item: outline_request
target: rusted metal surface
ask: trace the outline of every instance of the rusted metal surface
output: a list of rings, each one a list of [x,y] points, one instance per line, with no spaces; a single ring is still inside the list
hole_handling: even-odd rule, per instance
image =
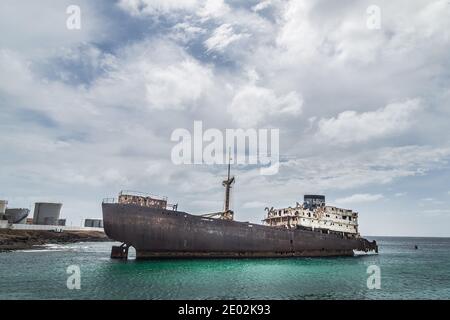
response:
[[[133,191],[121,191],[117,200],[118,203],[123,204],[130,204],[153,208],[166,209],[177,210],[179,204],[169,204],[167,197],[163,197],[159,196],[146,194],[141,192]],[[116,203],[116,198],[108,198],[103,200],[103,203]]]
[[[137,258],[174,258],[231,257],[235,258],[244,257],[265,257],[348,256],[353,255],[353,250],[364,251],[377,250],[377,244],[361,238],[355,239],[348,239],[335,234],[325,234],[318,232],[305,230],[278,228],[254,224],[195,216],[184,212],[153,208],[130,204],[115,204],[103,203],[104,228],[108,237],[134,247],[136,251]]]
[[[142,206],[157,208],[166,209],[167,207],[167,200],[163,199],[159,199],[153,198],[149,196],[148,197],[125,194],[121,194],[120,196],[119,194],[118,202],[122,204],[132,204]]]

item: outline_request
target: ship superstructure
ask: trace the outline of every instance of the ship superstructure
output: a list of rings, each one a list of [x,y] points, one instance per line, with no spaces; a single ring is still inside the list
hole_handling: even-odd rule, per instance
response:
[[[145,207],[149,207],[159,209],[168,209],[177,210],[178,204],[168,204],[168,200],[167,197],[163,197],[144,193],[135,191],[120,191],[118,198],[118,204],[125,204],[136,205]],[[109,199],[113,201],[115,199]]]
[[[305,195],[303,205],[297,202],[294,207],[282,208],[278,209],[272,208],[266,208],[267,213],[267,217],[263,220],[266,225],[274,227],[283,227],[289,229],[301,229],[321,232],[327,234],[333,233],[342,235],[351,238],[359,238],[358,225],[358,213],[352,210],[339,208],[332,206],[327,206],[325,200],[325,196],[321,195]]]

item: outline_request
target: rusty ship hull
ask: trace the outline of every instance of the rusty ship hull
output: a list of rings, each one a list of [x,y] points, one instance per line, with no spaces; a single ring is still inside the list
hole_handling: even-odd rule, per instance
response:
[[[337,234],[326,234],[315,231],[272,227],[244,222],[230,221],[199,216],[189,214],[185,212],[141,206],[132,204],[103,203],[102,207],[103,211],[104,229],[109,238],[135,248],[137,259],[166,258],[253,258],[276,257],[315,257],[338,256],[353,256],[355,251],[379,251],[375,241],[371,242],[362,238],[347,238]]]

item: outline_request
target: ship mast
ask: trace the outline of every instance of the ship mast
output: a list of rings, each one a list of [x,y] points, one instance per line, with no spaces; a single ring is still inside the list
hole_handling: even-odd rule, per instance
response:
[[[234,220],[234,213],[230,208],[230,197],[232,185],[233,185],[235,181],[235,177],[231,177],[231,149],[230,147],[229,153],[228,170],[227,179],[222,182],[222,184],[225,188],[225,195],[224,210],[221,212],[203,214],[200,216],[212,218],[217,218],[225,220]]]
[[[222,184],[226,188],[225,191],[225,203],[224,208],[223,219],[232,220],[233,220],[233,216],[234,214],[232,210],[230,210],[230,196],[232,184],[235,182],[235,177],[231,177],[230,173],[231,169],[231,159],[232,161],[231,154],[231,149],[230,147],[229,154],[228,169],[227,180],[224,180]]]

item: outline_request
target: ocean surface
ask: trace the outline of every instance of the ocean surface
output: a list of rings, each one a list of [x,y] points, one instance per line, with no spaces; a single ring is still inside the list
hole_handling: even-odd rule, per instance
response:
[[[135,261],[132,252],[130,261],[116,261],[109,258],[112,242],[102,243],[82,243],[66,245],[48,245],[44,250],[0,253],[0,299],[450,299],[450,238],[411,238],[367,237],[378,241],[380,251],[379,255],[366,255],[342,258],[313,258],[222,260],[199,260]],[[70,266],[78,266],[80,271],[80,289],[68,289],[67,282],[71,275],[66,272]],[[372,274],[368,274],[373,265],[378,266],[380,273],[380,289],[369,289],[366,282]],[[68,283],[74,285],[74,278],[70,278]]]

